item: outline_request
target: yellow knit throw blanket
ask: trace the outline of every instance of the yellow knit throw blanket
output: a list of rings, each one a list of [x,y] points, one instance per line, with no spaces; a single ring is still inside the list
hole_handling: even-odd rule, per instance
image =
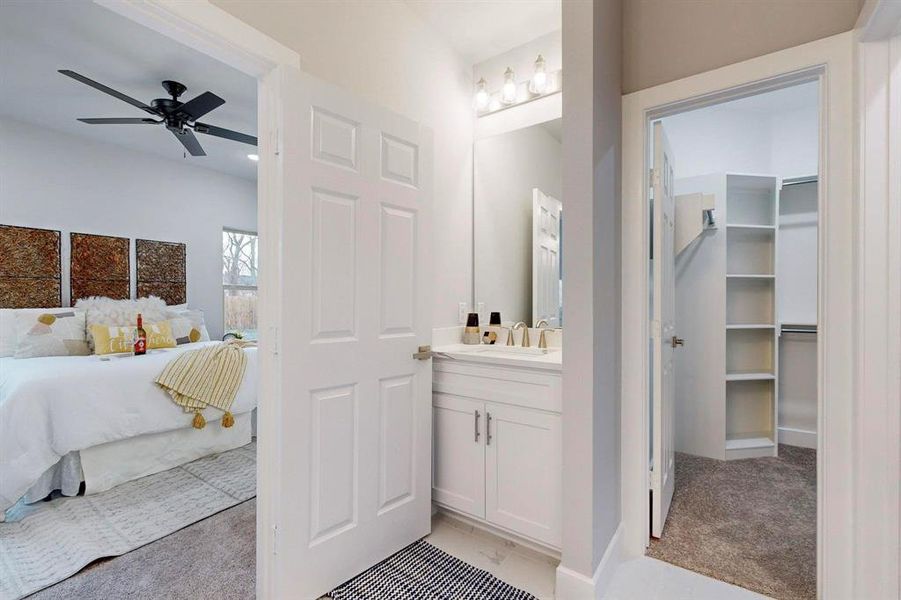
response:
[[[213,407],[223,411],[222,426],[228,428],[234,424],[234,418],[229,410],[244,376],[247,360],[243,349],[255,343],[233,340],[228,342],[186,352],[169,362],[156,380],[157,384],[167,391],[175,403],[183,407],[186,413],[194,413],[192,424],[194,428],[201,429],[205,426],[206,422],[201,412],[204,408]]]

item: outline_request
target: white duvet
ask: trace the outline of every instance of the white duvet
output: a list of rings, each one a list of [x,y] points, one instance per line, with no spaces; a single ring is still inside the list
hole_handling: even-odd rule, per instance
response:
[[[15,503],[41,475],[67,453],[144,434],[174,430],[190,426],[192,417],[182,411],[154,381],[168,362],[183,352],[222,342],[200,342],[171,349],[150,351],[146,356],[115,356],[108,358],[94,355],[21,359],[0,358],[0,514]],[[233,414],[242,414],[256,407],[257,371],[256,348],[247,348],[247,370],[232,407]],[[216,409],[208,409],[204,412],[208,427],[219,427],[222,413]]]

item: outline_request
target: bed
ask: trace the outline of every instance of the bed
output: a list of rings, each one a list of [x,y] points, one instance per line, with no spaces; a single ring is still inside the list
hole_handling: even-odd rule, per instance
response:
[[[247,368],[231,409],[236,421],[232,428],[221,427],[222,412],[211,408],[205,409],[206,428],[198,430],[191,427],[192,415],[184,412],[154,381],[169,361],[184,352],[222,342],[198,342],[148,352],[146,356],[118,355],[66,356],[22,359],[0,358],[0,512],[24,498],[26,502],[39,500],[55,489],[72,496],[84,482],[84,492],[89,494],[205,456],[249,443],[252,435],[252,415],[257,403],[257,348],[246,348]]]

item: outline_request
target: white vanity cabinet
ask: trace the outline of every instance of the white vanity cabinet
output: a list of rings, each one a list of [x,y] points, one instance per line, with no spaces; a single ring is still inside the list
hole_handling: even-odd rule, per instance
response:
[[[476,361],[435,359],[433,393],[433,499],[438,505],[494,527],[558,549],[561,544],[561,471],[562,463],[560,372],[554,370],[480,364]]]

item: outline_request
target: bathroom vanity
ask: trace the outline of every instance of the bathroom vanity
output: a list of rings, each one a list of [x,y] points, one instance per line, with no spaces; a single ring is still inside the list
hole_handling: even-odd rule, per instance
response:
[[[493,346],[468,346],[454,344],[435,348],[433,368],[433,499],[437,506],[465,518],[473,524],[519,541],[529,541],[547,550],[558,551],[561,545],[561,459],[561,385],[562,353],[557,347],[544,354],[523,354]]]

